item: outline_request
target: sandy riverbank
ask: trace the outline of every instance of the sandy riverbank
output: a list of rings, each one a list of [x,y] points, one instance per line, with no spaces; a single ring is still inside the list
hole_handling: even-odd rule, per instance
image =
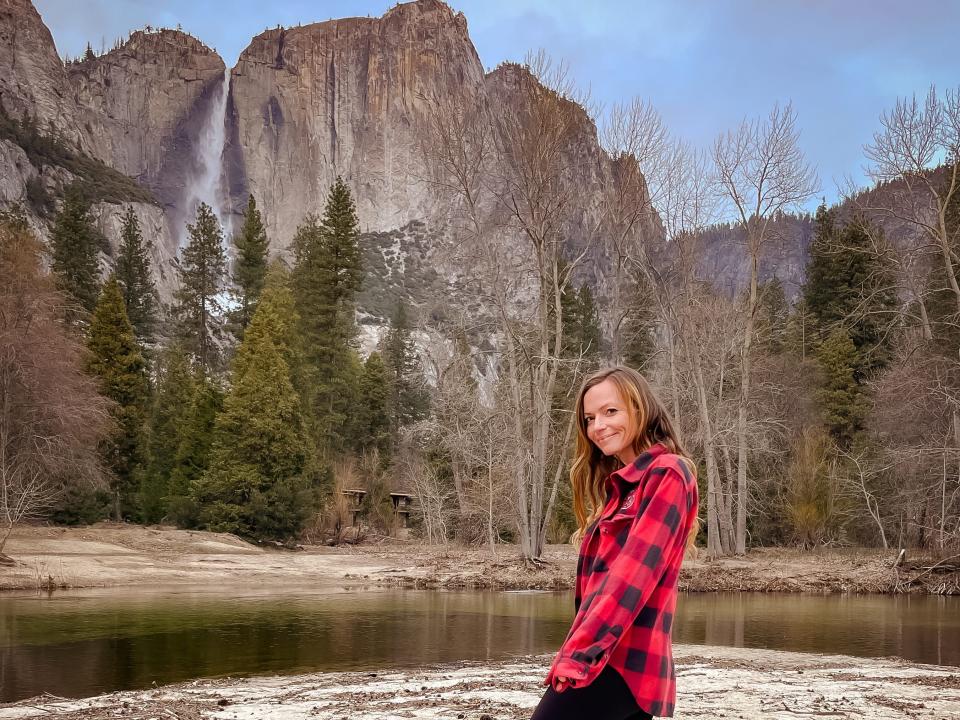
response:
[[[213,585],[258,582],[287,584],[348,585],[372,584],[424,588],[566,589],[571,586],[575,573],[576,549],[565,544],[546,548],[543,567],[529,567],[520,561],[517,547],[499,546],[496,558],[486,548],[434,547],[396,541],[338,548],[310,546],[294,551],[253,545],[231,535],[109,523],[73,528],[35,526],[15,529],[4,551],[18,562],[13,566],[0,566],[0,590],[172,584]],[[960,591],[956,574],[947,576],[892,567],[893,554],[870,550],[807,552],[781,549],[752,551],[745,557],[708,561],[701,558],[686,561],[681,576],[681,589],[692,591],[829,592]]]
[[[312,718],[318,720],[385,720],[389,718],[461,718],[465,720],[518,720],[528,718],[542,691],[540,684],[550,658],[541,655],[492,664],[465,663],[428,668],[413,672],[331,673],[280,677],[204,680],[142,691],[116,693],[78,701],[42,697],[0,706],[0,720],[20,720],[53,716],[71,720],[146,719],[288,720]],[[918,717],[927,720],[960,720],[960,675],[955,668],[912,664],[892,659],[873,659],[690,645],[675,647],[678,678],[678,717],[685,720],[727,718],[795,719],[805,717],[882,719]]]

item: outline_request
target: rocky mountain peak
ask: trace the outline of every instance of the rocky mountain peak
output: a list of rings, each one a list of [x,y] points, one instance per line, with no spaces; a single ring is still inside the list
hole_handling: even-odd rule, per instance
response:
[[[527,104],[541,92],[557,98],[557,93],[543,84],[528,66],[512,62],[503,62],[485,76],[485,84],[489,91],[501,98],[510,98],[511,107],[518,108]],[[586,133],[587,137],[581,138],[599,147],[598,134],[596,124],[584,107],[574,100],[561,96],[559,98],[560,105],[572,113],[577,131]]]
[[[63,137],[75,141],[79,133],[74,121],[75,107],[69,94],[63,62],[58,54],[51,34],[30,0],[0,0],[0,107],[10,117],[21,118],[26,114],[36,119],[38,127],[45,129],[54,124]]]
[[[185,169],[190,167],[199,127],[207,111],[215,85],[223,81],[226,66],[219,55],[196,38],[178,29],[136,30],[121,46],[101,56],[68,64],[68,77],[85,136],[85,148],[90,154],[147,185],[164,204],[175,206],[181,200]]]
[[[133,31],[124,43],[104,54],[88,59],[81,58],[69,64],[69,72],[89,72],[91,68],[104,64],[120,64],[131,59],[143,64],[173,64],[177,66],[188,66],[199,61],[205,64],[209,58],[224,67],[223,61],[217,53],[197,38],[179,29],[160,28],[154,29],[150,28]]]

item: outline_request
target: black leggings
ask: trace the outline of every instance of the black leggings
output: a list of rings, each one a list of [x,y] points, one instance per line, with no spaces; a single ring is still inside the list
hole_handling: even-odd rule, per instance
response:
[[[593,682],[583,688],[568,688],[559,694],[551,686],[547,690],[530,720],[582,720],[587,717],[591,720],[651,720],[652,716],[639,709],[633,696],[620,674],[608,665]]]

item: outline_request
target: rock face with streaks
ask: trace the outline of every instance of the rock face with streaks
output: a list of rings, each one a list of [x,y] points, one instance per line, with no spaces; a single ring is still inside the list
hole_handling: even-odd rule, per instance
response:
[[[436,271],[454,293],[461,268],[444,245],[456,241],[443,231],[449,219],[431,183],[429,112],[431,99],[455,97],[467,107],[488,107],[495,128],[500,117],[513,112],[542,87],[526,68],[508,63],[486,75],[468,34],[466,19],[438,0],[420,0],[394,7],[381,18],[346,18],[296,28],[271,30],[255,37],[231,73],[228,145],[224,160],[234,207],[241,207],[250,191],[265,210],[265,220],[272,245],[277,252],[287,248],[305,214],[322,212],[328,188],[337,175],[343,176],[353,190],[362,227],[367,233],[367,267],[388,266],[383,273],[373,272],[363,309],[384,319],[383,299],[405,294],[419,305],[419,291],[437,285]],[[597,238],[598,219],[605,199],[617,182],[617,164],[601,150],[593,122],[582,109],[576,108],[578,123],[565,144],[569,171],[564,180],[582,208],[566,231],[571,257]],[[603,284],[605,252],[593,241],[581,280]],[[642,232],[658,234],[659,225],[647,218]],[[433,292],[434,301],[449,303],[443,292]],[[522,247],[523,243],[506,243],[508,252]],[[425,234],[434,238],[425,246],[420,240]],[[382,246],[386,233],[392,238],[389,247]]]
[[[178,232],[189,218],[186,187],[197,174],[201,132],[222,82],[228,81],[220,187],[227,221],[236,220],[251,192],[262,210],[273,252],[284,253],[304,215],[322,212],[330,183],[340,174],[352,188],[365,238],[371,284],[366,290],[371,321],[384,318],[397,298],[413,299],[418,305],[449,302],[448,291],[469,292],[456,284],[465,269],[452,259],[448,209],[438,199],[429,168],[431,147],[428,116],[432,98],[455,98],[469,106],[487,108],[494,122],[515,112],[541,87],[525,68],[509,63],[486,75],[468,33],[466,18],[439,0],[420,0],[398,5],[379,18],[349,18],[265,32],[255,37],[228,73],[220,56],[191,36],[175,30],[140,30],[109,53],[64,65],[42,20],[28,0],[0,0],[0,67],[8,71],[0,80],[0,104],[12,117],[30,113],[80,151],[132,177],[152,192],[161,212],[140,208],[158,251],[156,262],[165,272],[176,253]],[[593,121],[578,107],[578,119],[564,144],[568,170],[563,181],[580,208],[564,229],[571,257],[590,246],[581,279],[602,288],[605,254],[598,242],[598,221],[605,199],[617,184],[617,165],[601,150]],[[36,174],[54,195],[69,178],[42,167],[26,167],[15,146],[0,152],[0,165],[9,170],[0,186],[0,201],[8,204],[26,197],[26,182]],[[648,220],[643,232],[657,235],[660,226]],[[519,252],[523,244],[506,241],[510,252]],[[115,242],[111,222],[103,221],[109,238]]]
[[[411,220],[429,218],[432,212],[423,145],[425,99],[435,94],[475,94],[484,91],[483,69],[468,35],[465,18],[437,0],[423,0],[394,7],[381,18],[349,18],[287,29],[270,30],[256,37],[242,54],[232,73],[232,142],[228,152],[231,187],[242,187],[238,175],[267,210],[268,230],[275,244],[285,247],[305,213],[322,210],[329,185],[340,174],[353,188],[363,229],[382,231],[399,228]]]
[[[149,188],[165,207],[176,207],[182,199],[183,187],[194,166],[199,128],[210,109],[210,100],[217,86],[223,81],[225,66],[219,55],[191,36],[175,30],[135,31],[123,45],[103,55],[67,65],[68,78],[81,125],[88,136],[90,153],[114,168],[136,179]]]
[[[182,212],[184,185],[194,172],[199,128],[208,113],[211,95],[225,77],[224,63],[218,55],[191,36],[175,30],[136,31],[119,47],[98,57],[66,64],[59,58],[52,36],[30,0],[0,0],[0,107],[10,122],[29,120],[40,135],[57,137],[72,154],[94,159],[129,176],[151,191],[158,204],[130,202],[155,247],[154,266],[162,295],[171,295],[174,276],[171,264],[177,252],[177,229],[186,220]],[[57,197],[77,174],[20,146],[23,141],[4,133],[0,140],[0,206],[20,205],[29,212],[31,223],[44,238],[49,234],[49,212],[43,214],[31,198],[41,186],[50,197]],[[119,239],[119,219],[127,203],[105,202],[95,204],[92,215],[115,250]]]
[[[30,0],[0,0],[0,107],[7,116],[19,119],[27,115],[34,118],[42,130],[54,129],[71,142],[78,142],[81,138],[76,121],[76,106],[72,96],[63,63],[57,53],[52,36]]]

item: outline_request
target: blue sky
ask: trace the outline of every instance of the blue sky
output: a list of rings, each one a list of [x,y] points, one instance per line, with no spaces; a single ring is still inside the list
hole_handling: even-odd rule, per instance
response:
[[[833,201],[846,175],[863,184],[863,146],[879,126],[879,115],[901,96],[924,93],[932,82],[942,89],[960,86],[960,57],[956,44],[956,30],[960,25],[960,2],[942,0],[614,0],[586,3],[581,0],[459,0],[451,5],[466,15],[471,35],[483,64],[490,69],[503,60],[522,60],[527,50],[543,48],[554,58],[566,60],[580,83],[591,88],[594,99],[605,105],[639,96],[651,100],[674,134],[706,147],[719,132],[735,126],[744,118],[767,113],[775,102],[793,101],[802,135],[801,145],[821,177],[822,195]],[[89,40],[95,48],[144,25],[182,27],[219,51],[230,66],[252,37],[268,27],[323,21],[334,17],[380,15],[396,3],[379,0],[316,0],[204,2],[200,0],[34,0],[62,54],[79,55]]]

